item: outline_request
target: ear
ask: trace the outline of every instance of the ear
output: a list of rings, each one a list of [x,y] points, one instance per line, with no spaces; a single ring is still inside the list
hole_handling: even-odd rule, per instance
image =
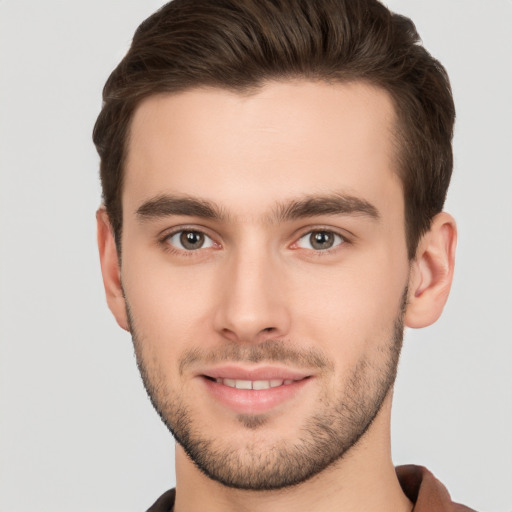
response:
[[[404,320],[406,326],[414,328],[425,327],[432,324],[440,317],[449,294],[453,277],[457,234],[456,223],[452,216],[444,211],[434,217],[430,229],[421,239],[418,246],[415,259],[412,265],[409,286],[409,300]]]
[[[127,316],[125,299],[121,283],[121,276],[118,255],[114,236],[107,212],[104,207],[100,207],[96,213],[97,225],[97,237],[103,281],[108,305],[118,324],[127,331],[129,331],[129,324]]]

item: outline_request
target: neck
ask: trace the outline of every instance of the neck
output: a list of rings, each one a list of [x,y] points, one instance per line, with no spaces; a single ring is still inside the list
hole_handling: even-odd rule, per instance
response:
[[[201,512],[205,510],[212,512],[290,512],[309,512],[313,509],[317,512],[345,511],[356,512],[362,511],[395,512],[410,512],[413,506],[403,493],[399,483],[391,460],[390,445],[390,420],[391,396],[388,396],[381,410],[364,436],[347,452],[343,458],[306,482],[286,489],[271,491],[248,491],[229,488],[207,477],[198,470],[179,445],[176,448],[176,474],[177,478],[175,512]]]

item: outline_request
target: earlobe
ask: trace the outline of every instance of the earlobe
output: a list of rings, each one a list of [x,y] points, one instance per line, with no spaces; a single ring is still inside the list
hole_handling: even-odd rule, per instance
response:
[[[452,216],[445,212],[441,212],[433,218],[430,230],[422,238],[418,246],[416,257],[412,265],[409,286],[409,297],[407,309],[405,316],[405,323],[408,327],[417,328],[425,327],[435,322],[441,314],[448,297],[453,277],[457,234],[456,223]]]
[[[127,317],[125,300],[121,283],[121,278],[118,255],[114,236],[108,216],[104,207],[100,207],[96,213],[97,225],[97,237],[103,281],[108,305],[118,324],[127,331],[129,331],[129,323]]]

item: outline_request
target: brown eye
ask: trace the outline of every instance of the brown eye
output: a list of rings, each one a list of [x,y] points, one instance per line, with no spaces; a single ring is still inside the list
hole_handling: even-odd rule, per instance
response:
[[[167,238],[167,243],[179,249],[189,251],[194,251],[200,249],[211,247],[213,246],[213,241],[206,235],[200,231],[188,230],[184,230],[175,233]]]
[[[183,231],[180,236],[180,242],[183,247],[188,250],[193,250],[201,248],[204,243],[204,236],[202,233],[191,231]]]
[[[334,232],[325,230],[319,230],[308,233],[299,239],[298,246],[307,249],[312,249],[316,251],[328,250],[338,245],[341,245],[344,241],[340,235]]]

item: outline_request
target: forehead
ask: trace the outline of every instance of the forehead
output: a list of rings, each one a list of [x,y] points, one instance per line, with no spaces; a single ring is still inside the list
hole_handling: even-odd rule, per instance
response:
[[[269,83],[251,94],[240,94],[222,89],[208,88],[194,89],[176,94],[158,95],[147,98],[136,109],[131,127],[125,170],[123,197],[123,212],[135,211],[142,201],[160,194],[181,194],[199,197],[218,202],[232,213],[247,216],[263,213],[270,204],[306,194],[338,192],[362,197],[373,202],[383,203],[402,189],[395,170],[393,135],[395,116],[392,100],[384,90],[359,82],[340,84],[298,81]]]

